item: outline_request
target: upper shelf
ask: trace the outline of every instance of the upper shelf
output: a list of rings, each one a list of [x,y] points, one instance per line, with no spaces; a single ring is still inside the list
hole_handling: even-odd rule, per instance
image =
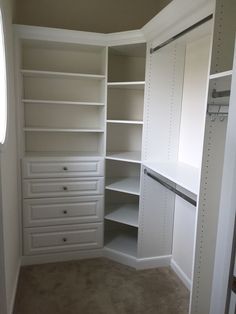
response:
[[[69,101],[51,100],[47,100],[29,99],[22,99],[23,104],[24,103],[35,104],[44,104],[61,105],[66,105],[83,106],[104,106],[104,103],[102,102],[85,102]]]
[[[43,77],[41,76],[50,77],[59,77],[78,78],[83,78],[92,79],[101,80],[105,79],[105,75],[86,74],[82,73],[76,73],[60,72],[50,71],[32,70],[22,69],[21,72],[24,76],[31,77]]]
[[[131,81],[127,82],[109,82],[107,83],[108,87],[113,88],[118,88],[135,89],[143,89],[145,85],[145,81]]]
[[[210,79],[215,79],[224,77],[229,76],[233,75],[232,74],[232,70],[229,71],[221,72],[214,74],[210,75]]]
[[[150,169],[160,175],[171,181],[179,186],[196,195],[198,195],[199,191],[199,184],[200,174],[199,169],[196,168],[181,162],[144,162],[144,166],[148,167]]]
[[[102,133],[105,131],[101,129],[90,129],[80,128],[76,129],[62,128],[41,128],[31,127],[27,127],[23,129],[25,130],[23,131],[28,132],[60,132],[80,133]]]

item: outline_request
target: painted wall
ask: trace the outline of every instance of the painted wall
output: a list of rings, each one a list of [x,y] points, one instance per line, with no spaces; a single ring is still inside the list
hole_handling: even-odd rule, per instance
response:
[[[16,0],[16,13],[14,19],[14,23],[21,24],[70,29],[85,31],[98,32],[105,33],[139,29],[153,17],[165,6],[172,1],[170,0],[144,0],[129,1],[125,0],[114,1],[106,0],[88,0],[84,1],[72,0]]]
[[[7,293],[7,312],[11,313],[13,305],[15,291],[20,262],[20,241],[19,218],[18,197],[17,174],[17,153],[16,130],[16,124],[15,122],[16,116],[14,85],[13,51],[13,38],[12,23],[13,1],[5,0],[0,0],[0,3],[2,10],[5,29],[6,49],[7,69],[8,91],[8,128],[6,141],[2,147],[0,171],[1,179],[3,222],[3,230],[5,253],[6,295]]]

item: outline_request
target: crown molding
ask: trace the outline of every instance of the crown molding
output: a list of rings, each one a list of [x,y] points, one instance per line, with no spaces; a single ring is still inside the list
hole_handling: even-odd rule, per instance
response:
[[[206,17],[214,12],[215,4],[215,0],[174,0],[168,5],[151,20],[141,29],[147,42],[155,39],[155,44],[157,45],[163,42],[177,34],[202,19]]]
[[[142,28],[138,30],[104,34],[105,33],[99,33],[61,29],[36,26],[20,25],[15,24],[14,28],[16,36],[22,39],[27,39],[46,40],[51,41],[83,44],[103,46],[112,46],[147,42],[154,40],[157,45],[173,36],[200,20],[214,12],[215,0],[174,0],[168,5]]]

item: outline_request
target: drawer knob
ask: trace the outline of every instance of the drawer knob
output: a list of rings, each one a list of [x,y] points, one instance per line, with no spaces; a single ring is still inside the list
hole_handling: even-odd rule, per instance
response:
[[[67,238],[63,238],[62,240],[63,242],[67,242]]]
[[[69,212],[67,210],[63,210],[63,214],[67,214]]]
[[[68,187],[67,186],[63,186],[63,190],[66,191],[68,190]]]
[[[64,166],[63,169],[65,171],[69,170],[68,169],[68,168]]]

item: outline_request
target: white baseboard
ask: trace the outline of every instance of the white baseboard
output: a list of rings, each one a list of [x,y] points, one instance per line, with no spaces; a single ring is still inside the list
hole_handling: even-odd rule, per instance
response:
[[[136,268],[137,259],[134,257],[130,255],[120,252],[113,250],[109,248],[104,247],[103,250],[103,256],[119,263],[124,264],[131,267]]]
[[[170,266],[170,264],[172,256],[170,255],[165,255],[167,256],[151,257],[145,258],[141,258],[137,259],[136,264],[136,269],[148,269],[152,268],[165,267]]]
[[[176,262],[172,259],[170,264],[172,269],[177,275],[184,284],[190,291],[191,289],[191,280],[184,272]]]
[[[161,267],[170,266],[171,256],[172,255],[157,257],[141,258],[137,258],[133,256],[108,248],[104,247],[103,252],[104,257],[106,257],[117,262],[124,264],[137,269],[137,270],[154,268]]]
[[[13,291],[9,307],[9,311],[7,311],[11,314],[13,314],[15,301],[16,297],[17,290],[19,278],[21,265],[21,259],[19,259],[18,265],[17,267],[16,276],[14,284]]]
[[[33,256],[23,256],[22,259],[22,266],[30,265],[43,264],[47,263],[60,262],[76,260],[94,258],[101,257],[103,256],[103,252],[102,248],[97,250],[93,250],[83,251],[73,252],[63,253],[49,254]]]

